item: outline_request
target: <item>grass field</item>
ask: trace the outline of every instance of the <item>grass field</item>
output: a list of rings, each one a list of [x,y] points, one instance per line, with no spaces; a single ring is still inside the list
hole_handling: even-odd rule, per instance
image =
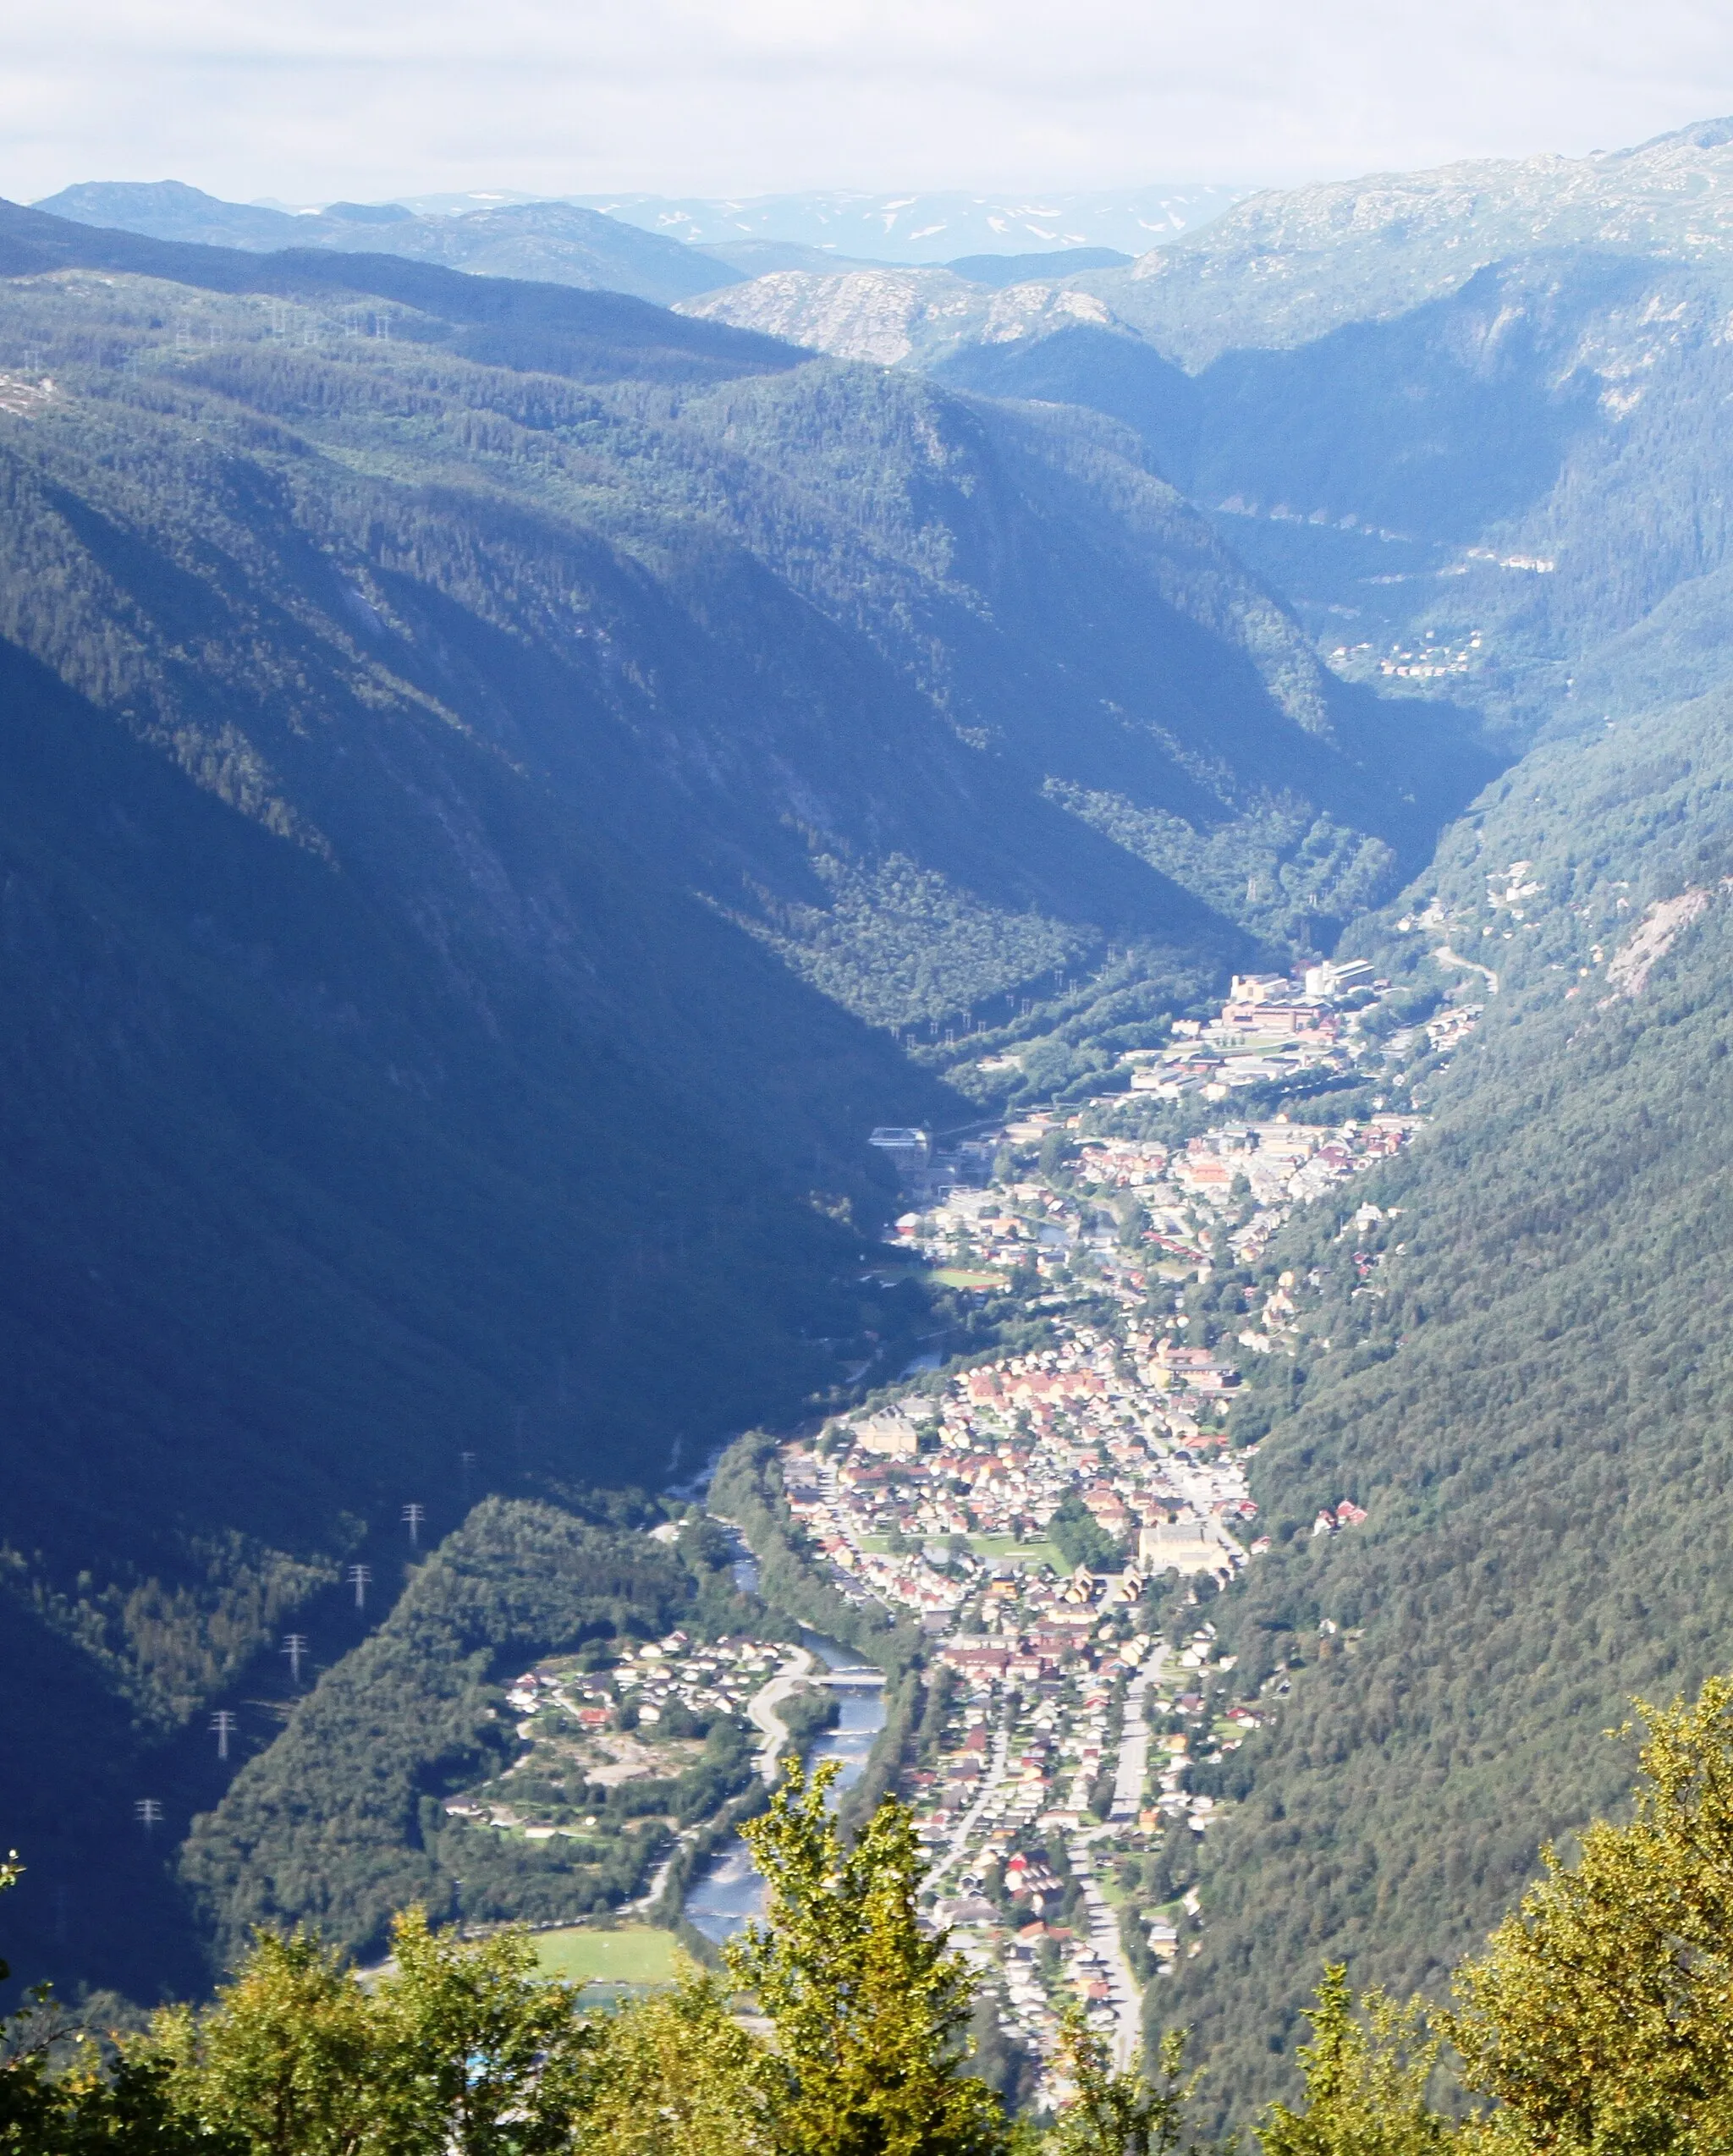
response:
[[[1054,1545],[1046,1541],[1018,1543],[1014,1537],[976,1535],[970,1537],[971,1546],[977,1556],[993,1563],[1010,1562],[1032,1570],[1046,1563],[1058,1572],[1068,1570],[1064,1557]]]
[[[646,1986],[673,1982],[674,1934],[664,1930],[639,1925],[610,1931],[577,1927],[535,1934],[539,1966],[547,1976],[614,1985]]]
[[[898,1262],[876,1264],[867,1277],[889,1287],[911,1279],[973,1291],[1005,1289],[1009,1284],[1004,1273],[977,1267],[958,1266],[933,1267],[918,1261]]]

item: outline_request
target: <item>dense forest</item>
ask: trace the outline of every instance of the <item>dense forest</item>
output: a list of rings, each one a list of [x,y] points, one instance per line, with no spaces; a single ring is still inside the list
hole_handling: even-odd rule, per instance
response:
[[[1193,2023],[1237,2115],[1291,2082],[1303,1989],[1323,1958],[1347,1961],[1355,1981],[1435,1993],[1535,1870],[1541,1845],[1623,1804],[1631,1762],[1600,1734],[1625,1719],[1632,1695],[1662,1697],[1725,1665],[1733,1624],[1725,1493],[1733,1471],[1727,1440],[1728,1053],[1733,1037],[1733,832],[1725,782],[1733,714],[1725,696],[1538,751],[1447,839],[1433,877],[1407,898],[1409,927],[1366,925],[1359,939],[1391,968],[1450,981],[1430,955],[1439,937],[1496,965],[1499,988],[1472,1042],[1424,1081],[1437,1119],[1422,1141],[1367,1186],[1390,1218],[1346,1239],[1329,1212],[1271,1248],[1267,1262],[1311,1282],[1298,1364],[1268,1370],[1238,1411],[1247,1434],[1266,1432],[1252,1481],[1278,1548],[1212,1610],[1241,1657],[1235,1680],[1250,1692],[1285,1671],[1278,1713],[1225,1771],[1244,1807],[1202,1854],[1202,1951],[1151,1996],[1160,2024]],[[1313,1537],[1315,1513],[1346,1496],[1370,1515],[1352,1532]]]
[[[595,1641],[657,1637],[678,1621],[698,1638],[763,1625],[762,1607],[733,1587],[728,1550],[696,1531],[670,1548],[624,1522],[631,1508],[615,1502],[589,1520],[545,1504],[488,1499],[416,1568],[383,1624],[293,1708],[281,1736],[235,1778],[214,1812],[196,1820],[180,1860],[181,1875],[203,1910],[219,1968],[238,1960],[255,1928],[316,1927],[328,1943],[361,1956],[382,1953],[393,1913],[417,1903],[439,1919],[560,1921],[613,1908],[639,1888],[663,1836],[650,1815],[665,1809],[685,1824],[745,1785],[751,1755],[735,1732],[718,1727],[701,1763],[655,1782],[577,1791],[602,1817],[590,1839],[493,1847],[492,1835],[449,1821],[439,1800],[513,1758],[518,1747],[500,1681],[538,1656]]]
[[[11,1257],[0,1321],[11,1376],[0,1638],[27,1738],[0,1765],[0,1800],[40,1855],[14,1917],[42,1958],[95,1969],[105,1894],[65,1852],[160,1800],[176,1832],[219,1794],[190,1745],[206,1709],[251,1712],[281,1636],[418,1501],[450,1524],[459,1496],[689,1473],[732,1432],[809,1411],[916,1323],[857,1272],[895,1188],[866,1136],[880,1122],[967,1123],[993,1041],[1056,1035],[997,1092],[1050,1094],[1094,1068],[1103,1022],[1152,1031],[1234,965],[1313,945],[1349,908],[1389,890],[1492,766],[1447,713],[1422,734],[1322,668],[1292,622],[1109,421],[1015,411],[600,294],[360,253],[252,255],[102,231],[8,206],[0,212],[0,907]],[[1246,909],[1232,901],[1241,866],[1284,896]]]
[[[1087,325],[953,352],[933,376],[842,363],[633,300],[356,251],[249,254],[100,231],[0,205],[0,943],[8,1218],[5,1545],[0,1550],[0,1818],[29,1867],[3,1904],[14,1972],[191,1996],[245,1955],[250,1926],[316,1923],[334,1955],[377,1958],[410,1904],[443,1922],[605,1917],[641,1891],[675,1829],[762,1802],[740,1725],[682,1731],[652,1780],[536,1790],[569,1832],[532,1846],[454,1819],[445,1801],[511,1764],[513,1665],[657,1635],[816,1623],[887,1668],[888,1733],[843,1819],[855,1829],[945,1711],[922,1639],[824,1587],[773,1488],[771,1440],[922,1354],[1019,1339],[1015,1293],[962,1306],[870,1269],[897,1188],[866,1133],[1097,1095],[1241,970],[1364,952],[1395,985],[1391,1027],[1473,999],[1486,1011],[1466,1043],[1409,1073],[1425,1131],[1365,1184],[1371,1225],[1324,1203],[1196,1291],[1195,1317],[1225,1329],[1251,1291],[1295,1276],[1299,1351],[1250,1359],[1235,1416],[1272,1548],[1209,1611],[1267,1724],[1202,1774],[1232,1808],[1141,1876],[1164,1906],[1197,1886],[1196,1950],[1146,1989],[1151,2039],[1189,2027],[1208,2131],[1264,2120],[1270,2156],[1338,2146],[1263,2109],[1399,2026],[1352,2019],[1345,1987],[1443,1994],[1558,1841],[1631,1815],[1632,1754],[1600,1733],[1733,1661],[1726,1521],[1733,731],[1721,271],[1601,246],[1508,254],[1406,305],[1208,355]],[[642,1533],[679,1507],[591,1488],[681,1482],[744,1427],[711,1501],[750,1528],[775,1616],[737,1591],[716,1538]],[[1076,1502],[1053,1525],[1067,1561],[1116,1565],[1125,1551]],[[1465,2021],[1444,2101],[1509,2088]],[[1129,1096],[1120,1127],[1183,1140],[1191,1109]],[[1441,2147],[1419,2076],[1397,2136],[1343,2147]],[[690,1995],[654,2038],[734,2041]],[[1297,1117],[1380,1107],[1369,1085],[1281,1105]],[[280,1654],[289,1629],[314,1639],[305,1693]],[[1314,1534],[1318,1510],[1350,1498],[1365,1522]]]

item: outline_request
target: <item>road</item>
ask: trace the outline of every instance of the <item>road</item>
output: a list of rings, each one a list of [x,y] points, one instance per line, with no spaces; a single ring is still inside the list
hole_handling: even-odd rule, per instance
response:
[[[1072,1869],[1080,1880],[1092,1942],[1108,1967],[1110,1997],[1114,2016],[1114,2054],[1116,2066],[1123,2071],[1132,2066],[1142,2048],[1142,1993],[1125,1954],[1117,1913],[1101,1890],[1095,1874],[1092,1842],[1111,1833],[1114,1825],[1134,1818],[1140,1808],[1147,1779],[1150,1735],[1142,1704],[1149,1685],[1158,1680],[1169,1649],[1164,1644],[1156,1649],[1127,1686],[1112,1807],[1107,1825],[1081,1833],[1070,1845]]]
[[[790,1734],[775,1708],[811,1670],[815,1657],[806,1648],[795,1648],[789,1661],[753,1695],[745,1709],[746,1716],[763,1738],[756,1765],[767,1785],[773,1785],[778,1779],[779,1755]],[[671,1871],[680,1853],[703,1829],[702,1823],[682,1831],[668,1855],[656,1868],[642,1893],[631,1902],[621,1906],[621,1915],[644,1914],[661,1900]]]
[[[1436,949],[1431,954],[1435,962],[1446,966],[1465,970],[1482,975],[1488,982],[1490,994],[1498,994],[1499,988],[1499,975],[1494,970],[1457,954],[1447,944]]]
[[[1115,2068],[1125,2071],[1134,2064],[1142,2045],[1141,1992],[1125,1953],[1117,1914],[1101,1890],[1094,1868],[1092,1839],[1108,1831],[1105,1828],[1079,1834],[1070,1845],[1071,1869],[1079,1882],[1081,1898],[1087,1914],[1091,1941],[1106,1965],[1111,2005],[1114,2014],[1113,2049]]]
[[[668,1855],[657,1867],[642,1893],[633,1900],[620,1905],[618,1913],[623,1916],[647,1914],[661,1899],[674,1866],[682,1851],[694,1841],[703,1829],[702,1824],[688,1828],[680,1832]]]
[[[745,1708],[747,1718],[764,1737],[757,1761],[759,1774],[768,1786],[778,1780],[778,1757],[790,1734],[775,1708],[812,1670],[816,1658],[804,1647],[793,1649],[789,1661],[754,1695]]]
[[[1165,1644],[1156,1648],[1127,1686],[1110,1821],[1117,1823],[1134,1818],[1139,1809],[1147,1781],[1150,1733],[1143,1713],[1143,1699],[1151,1681],[1158,1680],[1169,1650]]]
[[[987,1773],[976,1798],[952,1832],[942,1855],[926,1873],[922,1884],[934,1886],[961,1854],[993,1793],[1004,1781],[1008,1758],[1012,1709],[1008,1709],[1007,1715],[994,1735]]]

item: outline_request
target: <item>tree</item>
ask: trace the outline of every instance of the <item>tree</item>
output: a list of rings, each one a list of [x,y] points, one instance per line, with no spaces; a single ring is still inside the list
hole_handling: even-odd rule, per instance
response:
[[[1065,1498],[1053,1515],[1048,1528],[1048,1538],[1059,1551],[1068,1568],[1075,1570],[1080,1565],[1098,1573],[1123,1568],[1126,1553],[1098,1523],[1074,1490]]]
[[[1362,1999],[1364,2020],[1356,2019],[1345,1964],[1327,1965],[1308,2016],[1313,2039],[1298,2053],[1305,2080],[1307,2109],[1297,2113],[1280,2103],[1271,2107],[1258,2132],[1266,2156],[1423,2156],[1441,2148],[1451,2131],[1447,2121],[1428,2108],[1424,2093],[1439,2049],[1417,2000],[1402,2008],[1376,1988]]]
[[[1511,2133],[1525,2147],[1565,2152],[1709,2152],[1733,2142],[1733,1679],[1711,1678],[1693,1706],[1679,1698],[1664,1710],[1637,1702],[1649,1732],[1638,1756],[1645,1779],[1628,1826],[1595,1822],[1582,1836],[1580,1862],[1568,1867],[1550,1846],[1543,1852],[1546,1874],[1493,1935],[1486,1955],[1460,1970],[1455,1988],[1461,2006],[1444,2025],[1464,2059],[1469,2085],[1495,2095],[1510,2110]]]
[[[923,1936],[916,1910],[922,1862],[910,1808],[892,1798],[883,1801],[846,1850],[826,1807],[837,1763],[822,1763],[809,1781],[800,1760],[791,1759],[767,1812],[740,1829],[767,1883],[767,1924],[751,1926],[725,1950],[735,1981],[756,1991],[778,2041],[761,2067],[779,2156],[995,2156],[1006,2146],[1007,2126],[999,2101],[982,2082],[962,2071],[961,2051],[974,1985],[964,1962],[948,1950],[947,1933]]]
[[[240,2156],[236,2144],[228,2135],[203,2133],[176,2119],[167,2096],[165,2066],[152,2060],[120,2058],[111,2072],[102,2071],[99,2052],[86,2030],[60,2014],[44,1984],[32,1990],[29,2010],[6,2020],[0,2052],[0,2148],[8,2156]],[[15,1884],[24,1868],[13,1851],[0,1865],[0,1892]],[[72,2053],[64,2071],[55,2072],[56,2053]],[[8,1966],[0,1960],[0,1981],[9,1976]]]
[[[1107,2041],[1089,2027],[1082,2008],[1068,2008],[1061,2026],[1059,2065],[1073,2091],[1046,2139],[1042,2156],[1164,2156],[1179,2147],[1184,2131],[1184,2114],[1200,2076],[1184,2074],[1184,2032],[1172,2031],[1164,2037],[1158,2054],[1158,2079],[1153,2083],[1136,2071],[1114,2071]]]
[[[167,2068],[169,2098],[184,2126],[209,2136],[232,2136],[250,2156],[358,2156],[377,2122],[377,2060],[381,2010],[356,1983],[344,1955],[299,1929],[286,1939],[260,1931],[242,1970],[203,2015],[185,2005],[164,2010],[153,2019],[150,2054]]]
[[[392,1931],[396,1972],[378,1991],[377,2076],[386,2113],[377,2145],[385,2156],[531,2156],[566,2145],[573,2102],[573,2079],[592,2039],[576,2017],[578,1987],[538,1976],[535,1950],[526,1933],[514,1928],[473,1943],[432,1928],[418,1907],[398,1917]]]
[[[569,2076],[573,2112],[580,2125],[577,2147],[608,2156],[772,2156],[773,2148],[761,2073],[762,2046],[735,2021],[712,1978],[688,1967],[673,1991],[633,2002],[591,2027],[592,2041]]]

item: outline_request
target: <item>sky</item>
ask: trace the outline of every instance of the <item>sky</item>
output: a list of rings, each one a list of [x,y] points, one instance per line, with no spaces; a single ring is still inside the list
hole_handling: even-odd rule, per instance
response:
[[[10,12],[0,91],[0,194],[29,201],[78,180],[180,179],[230,199],[307,202],[496,186],[549,194],[628,191],[729,196],[826,188],[1108,188],[1166,180],[1280,184],[1490,156],[1613,148],[1733,108],[1733,46],[1725,7],[1671,0],[56,0]]]

